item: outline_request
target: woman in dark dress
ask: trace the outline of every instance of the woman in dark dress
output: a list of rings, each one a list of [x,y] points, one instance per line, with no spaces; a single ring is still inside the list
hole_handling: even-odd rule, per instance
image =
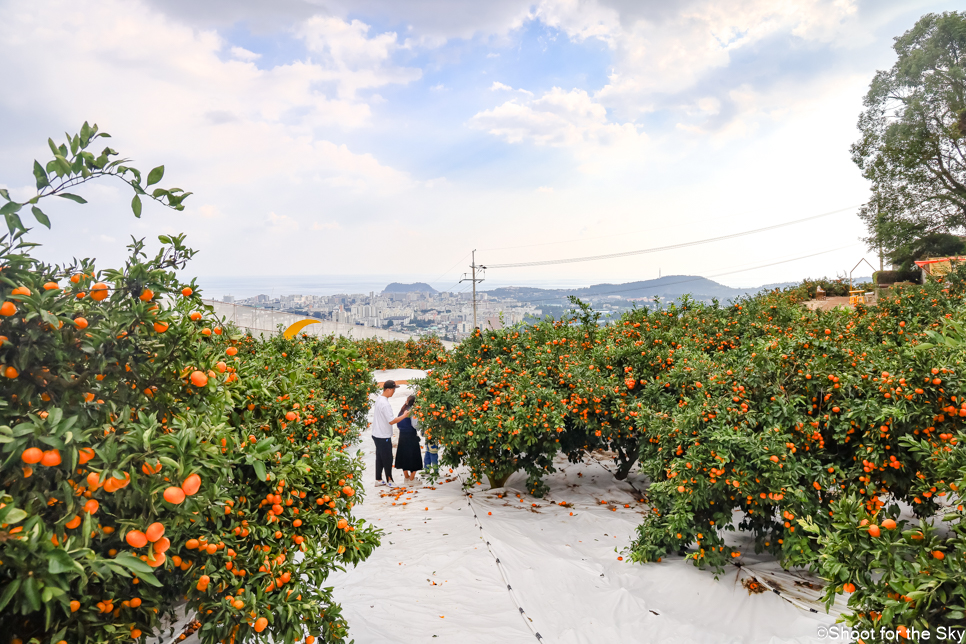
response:
[[[395,469],[402,469],[407,483],[415,481],[416,471],[421,470],[423,466],[419,438],[411,417],[407,416],[397,424],[399,431],[399,436],[396,453],[395,464]],[[399,414],[404,414],[410,410],[415,401],[415,395],[410,395]]]

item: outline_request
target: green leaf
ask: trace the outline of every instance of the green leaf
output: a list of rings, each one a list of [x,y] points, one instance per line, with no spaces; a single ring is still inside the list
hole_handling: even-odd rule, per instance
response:
[[[61,170],[62,174],[66,175],[71,173],[72,169],[70,164],[63,155],[57,154],[54,159],[56,166]]]
[[[40,190],[50,185],[47,174],[43,167],[35,159],[33,167],[33,173],[35,177],[37,190]]]
[[[0,596],[0,610],[3,610],[20,588],[21,584],[21,578],[16,578],[9,583]]]
[[[41,211],[37,206],[32,206],[31,211],[36,220],[41,224],[50,229],[51,225],[50,221],[46,214]]]
[[[254,468],[259,481],[266,481],[267,472],[264,463],[261,461],[256,461],[253,465]]]
[[[19,508],[13,506],[9,506],[4,508],[5,512],[0,512],[0,517],[3,523],[10,524],[18,523],[28,517],[27,512]]]
[[[137,218],[140,218],[142,210],[142,205],[140,197],[136,194],[132,200],[132,210]]]
[[[116,557],[113,561],[118,564],[140,575],[152,573],[152,568],[144,562],[130,554],[126,553],[122,553]]]
[[[9,193],[6,189],[0,188],[0,196],[9,201],[10,201]]]
[[[145,187],[148,187],[159,182],[163,178],[164,172],[164,165],[152,169],[148,175],[147,180]]]
[[[17,213],[22,208],[22,204],[15,202],[11,201],[0,208],[0,215],[5,215]]]
[[[24,231],[26,230],[19,216],[15,213],[9,213],[5,215],[5,219],[11,234],[12,234],[16,231]]]
[[[39,611],[42,607],[38,585],[35,577],[28,577],[25,583],[23,583],[23,595],[29,607],[34,611]]]
[[[83,572],[83,568],[62,548],[55,548],[47,555],[49,571],[52,575],[62,574],[68,572]]]
[[[73,201],[80,204],[86,204],[87,202],[85,199],[77,195],[70,193],[60,193],[56,195],[58,196]]]

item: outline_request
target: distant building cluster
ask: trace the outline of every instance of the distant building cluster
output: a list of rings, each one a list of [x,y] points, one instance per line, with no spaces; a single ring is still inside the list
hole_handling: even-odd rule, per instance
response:
[[[229,295],[223,297],[224,302],[253,307],[285,311],[345,324],[386,328],[415,335],[435,334],[444,339],[460,340],[470,334],[473,328],[473,307],[470,293],[439,292],[435,293],[413,291],[404,293],[339,294],[328,296],[306,295],[285,295],[274,298],[264,294],[244,299],[237,299]],[[498,329],[542,316],[541,308],[506,297],[492,297],[485,293],[477,293],[477,319],[479,327]]]

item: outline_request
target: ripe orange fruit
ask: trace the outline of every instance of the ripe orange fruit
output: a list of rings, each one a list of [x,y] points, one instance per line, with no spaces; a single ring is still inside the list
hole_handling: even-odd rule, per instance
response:
[[[230,356],[235,356],[238,352],[238,351],[236,347],[228,347],[226,350],[226,354]]]
[[[216,335],[221,335],[223,332],[222,328],[220,327],[215,327],[213,330]]]
[[[79,515],[76,515],[64,525],[69,529],[75,529],[81,525],[81,519]]]
[[[943,552],[937,550],[932,552],[933,557],[938,560],[943,560],[945,556]]]
[[[102,301],[109,296],[109,291],[107,285],[99,282],[94,285],[91,289],[91,298],[97,301]]]
[[[255,622],[254,626],[254,630],[259,633],[265,630],[268,624],[268,620],[264,617],[259,617]]]
[[[344,486],[342,490],[343,494],[350,497],[354,495],[354,489],[348,486]]]
[[[297,416],[296,415],[295,413],[290,411],[285,416],[286,420],[290,421],[290,422],[295,420]]]
[[[17,309],[14,303],[9,301],[5,301],[0,307],[0,315],[8,317],[16,314]]]
[[[58,466],[62,463],[62,459],[59,450],[54,449],[44,451],[40,462],[42,466],[50,467],[54,467]]]
[[[138,639],[142,636],[142,631],[139,629],[135,628],[130,631],[130,634],[133,639]]]
[[[71,612],[76,612],[80,607],[80,602],[76,600],[72,600],[70,603],[70,608]]]
[[[882,521],[881,527],[890,530],[895,529],[897,524],[893,519],[886,519]]]
[[[26,286],[22,286],[16,288],[11,291],[11,294],[15,295],[30,296],[31,292]]]
[[[169,549],[171,544],[170,540],[166,537],[162,537],[154,542],[152,549],[156,553],[160,554],[165,552]]]
[[[136,608],[140,606],[142,602],[141,598],[135,597],[129,601],[131,607]]]
[[[875,538],[879,537],[881,533],[879,526],[875,524],[870,524],[868,529],[869,535]]]
[[[82,274],[76,274],[72,276],[71,275],[70,281],[75,284],[79,283],[80,279],[82,278]]]
[[[194,495],[199,491],[201,484],[201,478],[197,473],[193,473],[184,480],[181,487],[185,495],[190,496]]]
[[[144,533],[138,530],[131,530],[125,535],[125,540],[132,548],[142,548],[148,543],[148,539]]]
[[[31,464],[36,464],[40,462],[43,457],[43,451],[36,447],[32,447],[25,449],[21,457],[21,458],[24,463]]]
[[[166,488],[163,494],[163,498],[168,502],[176,505],[182,503],[185,499],[185,492],[179,487],[173,486]]]
[[[154,297],[154,292],[150,289],[145,288],[139,296],[139,300],[146,302],[152,300]]]
[[[202,335],[208,337],[212,334],[211,329],[207,328],[206,328],[202,330]]]
[[[12,366],[8,366],[4,371],[4,376],[9,379],[14,379],[18,377],[19,373],[17,369]]]
[[[196,311],[197,312],[192,312],[189,317],[193,321],[197,321],[201,319],[202,318],[202,314],[201,313]]]
[[[224,373],[226,371],[227,367],[226,363],[222,361],[220,361],[216,364],[216,368],[220,373]]]
[[[159,522],[155,522],[150,525],[145,532],[145,535],[148,541],[155,542],[159,540],[165,534],[165,527]]]
[[[43,285],[44,290],[56,290],[60,288],[57,282],[48,282]]]
[[[196,387],[200,388],[206,386],[208,382],[208,376],[201,371],[196,370],[191,374],[190,379],[191,383]]]
[[[851,583],[844,583],[843,588],[844,592],[848,593],[852,593],[855,592],[855,585]]]
[[[337,527],[344,530],[348,525],[348,523],[346,519],[342,518],[337,522]]]
[[[160,322],[155,322],[153,326],[155,331],[158,333],[163,333],[167,331],[169,327],[169,323],[158,321]]]
[[[95,472],[91,472],[86,478],[88,488],[92,491],[97,489],[100,485],[100,475]]]
[[[79,450],[79,464],[85,464],[94,458],[95,454],[94,450],[90,447],[86,447]]]
[[[95,499],[90,499],[84,504],[83,508],[86,513],[91,514],[96,513],[99,508],[99,502]]]
[[[193,290],[189,287],[185,287],[181,292],[184,297],[189,297],[193,294]]]

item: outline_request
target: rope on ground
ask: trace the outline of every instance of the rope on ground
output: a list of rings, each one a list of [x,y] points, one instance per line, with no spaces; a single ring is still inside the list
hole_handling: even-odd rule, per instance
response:
[[[493,550],[490,542],[483,527],[475,507],[472,502],[472,497],[467,490],[462,476],[460,472],[456,472],[461,484],[461,488],[469,506],[489,552],[493,556],[502,577],[512,600],[522,616],[527,627],[531,631],[538,641],[542,641],[544,637],[532,626],[532,619],[527,615],[510,583],[505,566]]]
[[[783,595],[779,589],[775,588],[740,563],[736,562],[728,562],[738,569],[738,576],[743,571],[767,590],[772,592],[780,597],[785,601],[802,610],[818,614],[819,611],[798,601],[786,595]],[[591,452],[591,457],[608,472],[612,473],[610,468],[599,459],[596,454]],[[646,496],[636,488],[633,484],[628,481],[624,481],[639,495],[638,498],[642,499]]]

